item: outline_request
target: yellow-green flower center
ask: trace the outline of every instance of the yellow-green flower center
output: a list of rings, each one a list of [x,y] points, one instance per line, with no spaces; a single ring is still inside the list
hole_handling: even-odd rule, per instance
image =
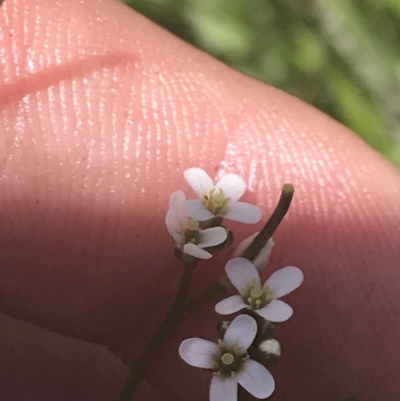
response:
[[[273,293],[266,283],[262,289],[253,280],[252,284],[246,289],[242,293],[242,297],[245,303],[250,306],[251,309],[256,310],[260,309],[269,304],[274,298]]]
[[[214,357],[214,369],[213,367],[214,374],[224,377],[232,377],[236,375],[240,370],[245,362],[249,359],[248,355],[242,351],[240,347],[227,347],[220,341],[220,348]]]
[[[226,197],[222,189],[220,188],[214,188],[210,190],[208,195],[204,195],[202,202],[205,208],[215,215],[224,215],[228,213],[229,209],[229,204],[230,198]]]
[[[228,352],[224,354],[223,354],[221,358],[221,362],[225,365],[232,365],[232,364],[235,360],[235,359],[234,355]]]

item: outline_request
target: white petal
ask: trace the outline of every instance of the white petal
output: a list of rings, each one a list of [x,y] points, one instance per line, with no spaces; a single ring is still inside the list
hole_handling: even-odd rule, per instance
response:
[[[274,240],[271,237],[266,244],[261,250],[256,259],[252,261],[253,265],[259,270],[261,270],[268,264],[272,250],[275,244]]]
[[[272,322],[283,322],[287,320],[291,317],[293,313],[293,309],[289,305],[284,302],[280,300],[274,300],[265,307],[254,311],[257,313],[263,318]]]
[[[213,376],[210,387],[210,401],[237,401],[237,382],[236,378],[222,378],[218,376]]]
[[[188,223],[188,219],[189,219],[185,209],[185,205],[186,197],[183,191],[181,190],[176,190],[171,196],[169,204],[169,208],[175,212],[175,216],[178,222],[179,226],[179,228],[186,227]]]
[[[184,245],[183,250],[185,253],[199,259],[210,259],[212,256],[212,254],[202,249],[197,245],[192,243],[189,243]]]
[[[251,243],[258,234],[258,232],[257,232],[246,238],[241,242],[237,245],[237,247],[233,250],[232,254],[232,258],[236,257],[240,257],[240,256],[243,252]]]
[[[253,318],[248,315],[243,314],[238,316],[232,321],[227,330],[224,336],[223,341],[225,345],[232,346],[239,346],[244,353],[252,343],[256,335],[257,331],[257,324],[254,318]]]
[[[219,349],[218,345],[210,341],[198,338],[191,338],[183,341],[179,348],[179,354],[182,359],[187,363],[192,366],[201,368],[212,369],[213,367],[213,356],[217,353]]]
[[[211,227],[213,228],[206,229],[200,232],[198,238],[198,245],[203,248],[215,246],[220,244],[225,241],[227,237],[227,233],[225,229],[221,227]]]
[[[261,288],[261,284],[260,277],[258,271],[251,262],[244,258],[235,258],[228,261],[225,267],[225,270],[229,279],[239,292],[246,289],[249,285],[254,283],[256,286]]]
[[[246,307],[248,307],[247,306],[240,295],[234,295],[232,296],[227,298],[217,303],[215,307],[215,311],[220,314],[222,315],[226,315],[234,313]]]
[[[273,273],[267,281],[267,284],[273,293],[275,298],[279,298],[295,290],[300,286],[304,279],[304,275],[302,271],[298,268],[293,266],[288,266],[283,268],[282,268]]]
[[[209,193],[209,192],[214,186],[214,182],[205,171],[199,168],[191,168],[184,171],[184,176],[186,180],[190,186],[196,193],[200,198],[204,195]]]
[[[166,219],[165,220],[167,229],[169,233],[178,245],[181,241],[181,236],[180,234],[181,230],[179,226],[178,221],[176,217],[175,211],[169,209],[166,215]]]
[[[245,390],[255,397],[259,399],[263,399],[269,397],[273,392],[275,388],[275,382],[271,374],[264,366],[259,363],[251,359],[246,362],[245,368],[237,374],[237,379],[241,386],[243,386]]]
[[[207,210],[199,199],[195,199],[197,200],[187,200],[185,203],[185,209],[188,215],[194,219],[198,220],[199,221],[204,221],[213,218],[214,216],[211,212]]]
[[[230,204],[228,213],[224,215],[225,218],[236,221],[249,224],[253,224],[258,223],[261,219],[262,215],[262,211],[258,206],[243,202],[236,202]]]
[[[247,186],[245,181],[239,176],[235,174],[230,173],[225,175],[216,183],[215,187],[223,190],[225,196],[231,199],[232,202],[235,202],[242,197],[246,190]]]
[[[268,262],[273,248],[275,244],[274,239],[270,238],[267,243],[262,249],[256,259],[251,262],[258,270],[262,270]],[[238,257],[245,251],[255,238],[258,234],[258,232],[243,240],[235,249],[232,254],[232,257]]]

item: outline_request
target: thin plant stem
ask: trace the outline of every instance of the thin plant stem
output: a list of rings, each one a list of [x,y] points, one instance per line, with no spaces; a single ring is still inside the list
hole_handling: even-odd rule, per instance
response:
[[[185,309],[185,316],[190,313],[198,309],[210,301],[217,295],[226,291],[225,287],[219,282],[215,282],[207,289],[196,298],[188,302],[187,303]]]
[[[198,297],[188,302],[186,301],[191,281],[197,262],[192,260],[184,262],[184,269],[177,294],[168,314],[155,333],[153,337],[138,358],[135,366],[125,384],[118,401],[131,401],[132,398],[140,382],[144,378],[160,350],[175,329],[188,314],[197,309],[208,302],[220,293],[227,291],[220,282],[215,283]],[[285,184],[282,189],[282,192],[278,203],[272,215],[260,232],[249,246],[241,256],[253,261],[274,233],[289,209],[294,193],[294,187],[290,184]],[[241,389],[239,392],[239,401],[245,401],[247,398],[247,393]]]
[[[161,324],[148,344],[138,358],[130,374],[117,401],[131,401],[137,387],[148,371],[153,361],[167,340],[173,332],[185,314],[185,303],[193,274],[197,262],[192,261],[184,263],[184,270],[181,277],[179,288],[174,301],[167,316]]]
[[[258,234],[253,241],[245,250],[241,256],[251,261],[252,261],[256,258],[262,249],[267,243],[274,233],[278,227],[288,211],[294,194],[294,188],[292,184],[284,184],[282,188],[281,196],[275,209],[271,216],[265,225]]]
[[[250,260],[254,260],[265,245],[272,236],[276,230],[289,209],[294,193],[294,188],[292,184],[284,184],[282,188],[281,196],[273,213],[265,225],[260,232],[249,246],[243,253],[242,256]],[[211,300],[217,295],[226,291],[225,286],[220,282],[216,282],[196,298],[188,302],[185,309],[185,315],[197,309]]]

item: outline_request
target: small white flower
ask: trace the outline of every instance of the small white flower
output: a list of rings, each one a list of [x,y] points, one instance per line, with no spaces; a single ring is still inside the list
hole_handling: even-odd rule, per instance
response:
[[[212,257],[212,254],[203,249],[221,244],[227,239],[227,231],[222,227],[215,227],[203,230],[199,230],[199,222],[190,218],[185,211],[185,205],[186,197],[182,190],[176,190],[171,196],[169,205],[169,209],[166,216],[166,225],[170,234],[175,241],[177,247],[187,254],[200,259],[208,259]]]
[[[261,364],[249,358],[247,351],[256,336],[257,328],[256,321],[251,317],[247,315],[238,315],[229,326],[222,341],[218,344],[199,338],[193,338],[185,340],[180,344],[179,353],[181,358],[191,366],[214,370],[214,375],[211,382],[210,391],[210,401],[237,401],[237,389],[238,383],[248,392],[255,397],[261,399],[269,397],[273,392],[275,387],[275,383],[273,378],[269,371]]]
[[[193,218],[200,221],[204,221],[210,219],[215,216],[222,216],[228,219],[250,224],[256,223],[260,221],[262,214],[261,210],[258,206],[243,202],[238,202],[246,190],[247,186],[244,180],[236,174],[226,174],[215,184],[206,172],[199,168],[190,168],[184,172],[185,179],[198,196],[199,199],[186,201],[186,209],[188,214]]]
[[[251,262],[244,258],[236,258],[231,260],[226,264],[225,268],[228,278],[235,287],[239,291],[240,295],[234,295],[226,299],[219,302],[215,307],[216,312],[222,315],[234,313],[244,308],[251,309],[265,319],[274,322],[282,322],[287,320],[293,315],[293,309],[286,303],[277,299],[293,291],[299,287],[303,281],[304,275],[298,267],[288,266],[280,269],[273,273],[262,287],[258,270]]]
[[[273,248],[275,243],[271,237],[261,250],[256,258],[251,262],[258,270],[262,270],[268,263]],[[243,240],[234,250],[232,253],[232,258],[239,257],[245,251],[255,238],[258,234],[258,232]]]

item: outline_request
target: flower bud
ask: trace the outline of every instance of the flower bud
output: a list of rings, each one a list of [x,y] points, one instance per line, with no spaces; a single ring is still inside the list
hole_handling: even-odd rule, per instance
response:
[[[275,243],[271,237],[261,250],[255,259],[251,261],[256,268],[260,270],[266,266],[268,262],[273,248]],[[232,253],[231,258],[239,257],[251,244],[255,238],[259,234],[258,232],[248,237],[239,244]]]

